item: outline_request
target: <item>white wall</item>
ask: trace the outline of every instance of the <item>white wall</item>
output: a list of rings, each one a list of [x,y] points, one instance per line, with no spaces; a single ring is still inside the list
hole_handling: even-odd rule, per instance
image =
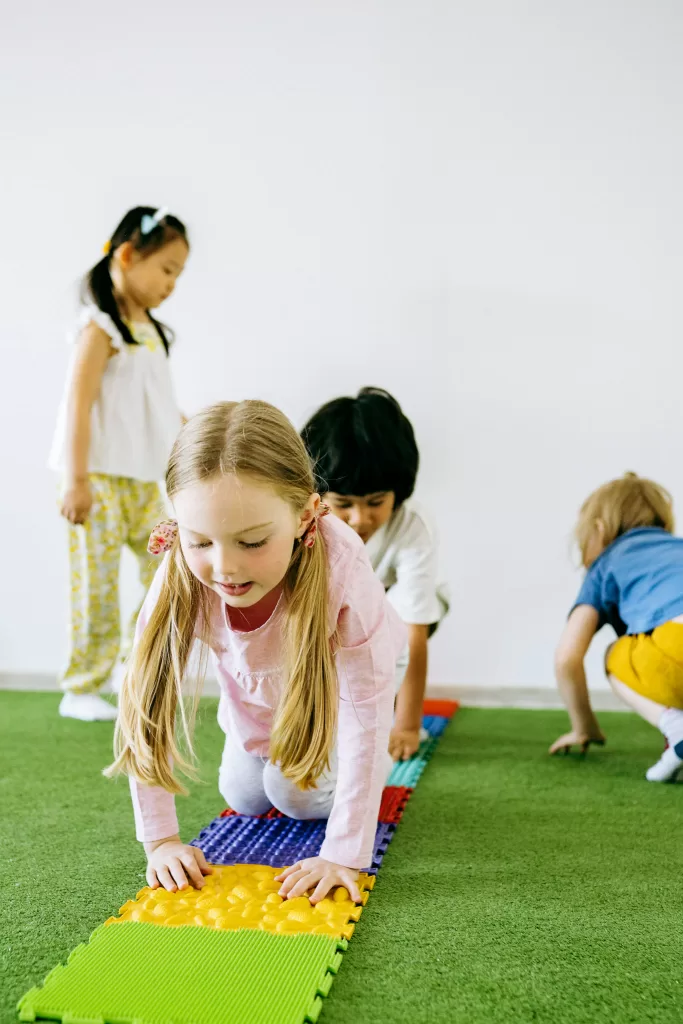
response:
[[[190,224],[194,245],[190,266],[164,316],[181,335],[175,362],[181,402],[190,411],[216,398],[264,397],[280,405],[299,424],[321,401],[369,383],[392,389],[414,421],[424,458],[418,493],[434,508],[443,538],[443,566],[454,592],[454,611],[433,644],[432,680],[440,683],[552,685],[552,647],[579,581],[570,559],[568,538],[576,508],[591,488],[630,467],[662,480],[683,507],[681,322],[683,10],[674,0],[485,0],[465,5],[446,0],[359,0],[355,2],[163,3],[92,5],[36,0],[15,7],[0,41],[3,143],[0,268],[0,528],[4,539],[0,596],[0,671],[55,672],[65,652],[65,534],[55,511],[54,482],[44,466],[67,357],[62,339],[73,282],[93,261],[123,211],[138,203],[167,204]]]

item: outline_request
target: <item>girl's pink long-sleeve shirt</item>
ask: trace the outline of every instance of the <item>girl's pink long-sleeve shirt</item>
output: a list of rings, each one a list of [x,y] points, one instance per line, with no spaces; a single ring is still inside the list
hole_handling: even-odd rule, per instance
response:
[[[390,763],[387,750],[394,706],[396,661],[406,644],[406,628],[387,600],[383,587],[371,568],[363,543],[349,527],[332,515],[318,521],[328,555],[329,636],[336,630],[339,644],[336,659],[339,687],[336,794],[320,856],[335,863],[361,869],[371,864],[380,799]],[[212,590],[209,594],[210,620],[210,646],[220,689],[218,720],[228,739],[253,756],[268,758],[270,733],[284,683],[283,621],[286,611],[282,598],[266,624],[245,634],[231,629],[221,597]],[[174,835],[179,831],[173,795],[159,787],[145,786],[130,778],[138,841],[151,842]],[[159,595],[166,563],[162,563],[141,610],[136,636],[141,635]]]

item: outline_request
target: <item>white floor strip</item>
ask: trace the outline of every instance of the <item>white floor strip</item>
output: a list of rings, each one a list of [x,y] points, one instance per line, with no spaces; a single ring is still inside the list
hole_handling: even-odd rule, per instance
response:
[[[427,696],[438,699],[457,699],[463,707],[550,709],[562,709],[563,705],[558,692],[549,688],[502,687],[496,688],[436,685],[429,688]],[[0,673],[0,690],[31,691],[44,691],[53,692],[57,690],[56,676],[45,674]],[[599,689],[591,691],[591,700],[595,711],[611,710],[620,711],[629,710],[608,690]],[[208,678],[204,687],[204,695],[218,696],[218,686],[213,678]]]

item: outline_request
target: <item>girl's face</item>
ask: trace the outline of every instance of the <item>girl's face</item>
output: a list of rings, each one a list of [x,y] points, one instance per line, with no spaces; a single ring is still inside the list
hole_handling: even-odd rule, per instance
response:
[[[343,495],[333,492],[327,492],[322,499],[329,505],[332,512],[354,530],[362,539],[365,544],[375,532],[388,521],[394,511],[395,495],[392,491],[361,496]]]
[[[128,243],[120,247],[115,255],[115,283],[122,293],[133,300],[144,309],[154,309],[161,305],[173,292],[177,281],[183,270],[189,254],[187,243],[182,238],[175,238],[148,256],[138,252]]]
[[[319,494],[311,494],[300,516],[269,484],[247,475],[228,474],[194,484],[176,494],[173,503],[178,523],[181,547],[189,568],[203,584],[218,593],[224,602],[232,608],[245,608],[253,606],[281,583],[288,569],[296,539],[302,536],[320,504]]]

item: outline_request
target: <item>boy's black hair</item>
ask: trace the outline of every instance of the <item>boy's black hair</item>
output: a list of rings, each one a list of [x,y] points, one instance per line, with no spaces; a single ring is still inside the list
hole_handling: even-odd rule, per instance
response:
[[[322,493],[329,491],[346,495],[361,496],[393,490],[396,496],[396,508],[413,493],[419,465],[419,454],[412,426],[394,397],[383,389],[366,386],[360,390],[357,397],[340,397],[325,404],[310,418],[302,431],[302,437],[312,460],[318,489]]]
[[[182,238],[189,245],[186,227],[177,217],[167,214],[147,232],[143,234],[142,223],[144,217],[152,218],[157,211],[154,207],[140,206],[127,212],[111,236],[105,256],[84,276],[80,297],[84,303],[92,302],[103,312],[109,315],[127,344],[133,345],[137,343],[123,320],[115,297],[110,270],[111,260],[116,248],[128,241],[142,255],[151,255],[175,238]],[[147,314],[157,331],[167,354],[173,337],[169,329],[156,320],[148,310]]]

